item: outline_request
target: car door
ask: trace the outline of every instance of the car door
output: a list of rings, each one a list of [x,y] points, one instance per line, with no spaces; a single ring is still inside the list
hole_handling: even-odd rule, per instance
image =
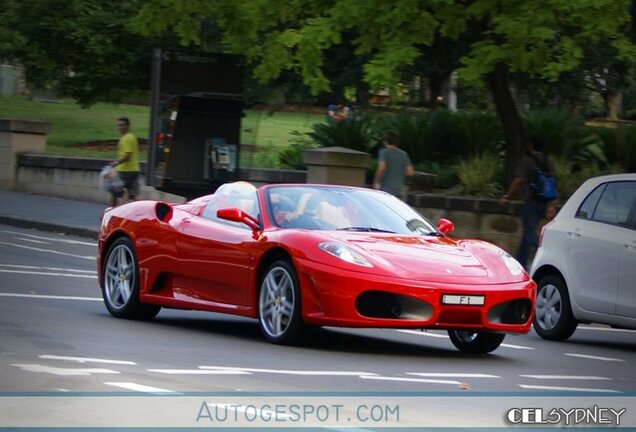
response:
[[[570,292],[577,305],[585,310],[598,313],[615,314],[618,291],[618,273],[622,241],[626,227],[617,226],[618,216],[616,193],[616,189],[611,182],[597,188],[584,200],[575,217],[566,231],[566,241],[567,247],[563,248],[563,252],[566,256],[570,281]]]
[[[619,274],[619,286],[617,308],[617,314],[623,316],[632,318],[636,318],[636,182],[631,182],[628,191],[632,193],[631,197],[632,201],[631,207],[629,228],[625,233],[621,247]]]
[[[177,249],[180,259],[179,294],[189,301],[222,303],[233,305],[246,305],[249,279],[253,265],[253,253],[255,240],[252,231],[246,226],[224,221],[216,221],[197,216],[181,221],[177,243]]]

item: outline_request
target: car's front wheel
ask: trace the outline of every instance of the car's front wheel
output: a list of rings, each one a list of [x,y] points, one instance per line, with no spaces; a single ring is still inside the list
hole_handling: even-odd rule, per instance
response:
[[[139,299],[139,271],[137,258],[131,240],[125,237],[121,237],[113,242],[106,253],[102,270],[102,291],[104,302],[111,315],[120,318],[143,320],[152,319],[161,310],[160,306],[141,303]]]
[[[457,349],[465,353],[480,354],[490,353],[499,347],[505,338],[505,334],[484,332],[478,332],[459,330],[449,330],[448,333],[453,344]]]
[[[554,275],[549,275],[544,277],[538,282],[537,297],[535,305],[535,314],[533,324],[535,330],[540,337],[549,340],[562,341],[567,339],[576,331],[577,323],[572,312],[568,292],[565,284],[562,279]]]
[[[300,292],[298,279],[293,265],[287,260],[280,260],[272,264],[266,271],[261,281],[259,295],[259,322],[262,333],[268,341],[278,344],[291,344],[297,342],[301,335],[303,328],[300,307]]]

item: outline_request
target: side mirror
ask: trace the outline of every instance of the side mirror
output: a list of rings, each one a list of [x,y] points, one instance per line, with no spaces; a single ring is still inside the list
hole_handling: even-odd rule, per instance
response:
[[[442,233],[442,234],[447,235],[453,231],[454,229],[454,223],[447,219],[441,218],[438,222],[437,226],[437,230]]]
[[[225,208],[217,210],[217,218],[227,220],[229,221],[242,223],[248,226],[253,230],[257,230],[260,229],[260,224],[258,220],[244,211],[240,209],[236,208]]]

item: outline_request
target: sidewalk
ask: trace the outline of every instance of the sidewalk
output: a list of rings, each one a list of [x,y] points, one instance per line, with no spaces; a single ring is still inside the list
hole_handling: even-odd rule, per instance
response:
[[[53,231],[96,239],[98,234],[101,216],[106,206],[102,204],[93,203],[13,191],[0,190],[0,223],[22,227]]]

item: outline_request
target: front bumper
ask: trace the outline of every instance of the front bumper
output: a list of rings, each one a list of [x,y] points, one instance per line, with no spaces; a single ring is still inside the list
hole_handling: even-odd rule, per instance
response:
[[[426,282],[372,275],[329,266],[309,260],[295,259],[301,290],[303,321],[309,324],[346,327],[413,328],[448,329],[513,333],[527,333],[531,327],[537,285],[531,280],[515,283],[484,285],[462,284],[460,276],[456,284]],[[484,296],[483,305],[454,305],[442,304],[443,294],[467,296]]]

